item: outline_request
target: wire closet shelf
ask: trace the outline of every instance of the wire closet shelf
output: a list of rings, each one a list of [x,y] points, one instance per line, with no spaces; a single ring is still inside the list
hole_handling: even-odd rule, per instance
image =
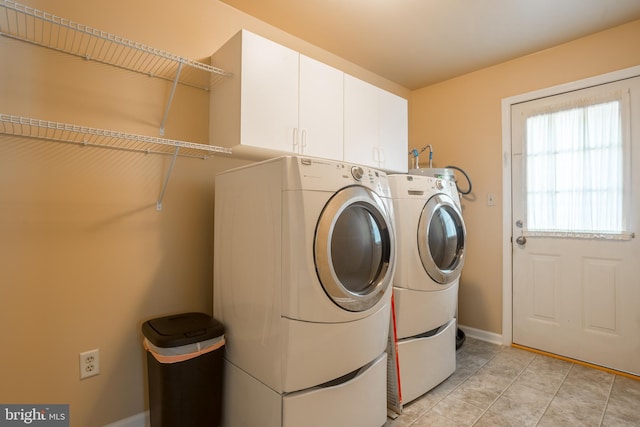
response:
[[[104,64],[172,82],[171,88],[160,124],[160,135],[164,136],[165,126],[177,85],[182,84],[205,90],[221,78],[231,76],[231,74],[212,66],[176,55],[118,36],[8,0],[0,0],[0,36],[38,46]],[[216,153],[232,154],[230,149],[215,146],[128,133],[4,114],[0,114],[0,134],[4,134],[81,145],[147,153],[173,155],[157,204],[157,210],[162,210],[162,202],[177,156],[207,158]]]
[[[216,153],[231,154],[231,149],[227,148],[176,140],[153,137],[142,135],[108,130],[57,122],[36,119],[4,114],[0,114],[0,133],[10,135],[88,146],[107,148],[151,154],[177,155],[187,157],[194,157],[206,159]]]
[[[0,0],[0,7],[4,8],[4,13],[0,13],[0,34],[8,37],[94,61],[110,65],[146,75],[208,90],[210,83],[231,74],[221,69],[193,60],[176,55],[100,30],[9,0]]]
[[[156,210],[161,211],[164,196],[177,156],[206,158],[216,153],[222,153],[231,154],[231,149],[183,141],[173,140],[75,125],[2,114],[0,114],[0,134],[4,134],[80,145],[107,148],[127,151],[171,155],[172,159],[156,204]]]

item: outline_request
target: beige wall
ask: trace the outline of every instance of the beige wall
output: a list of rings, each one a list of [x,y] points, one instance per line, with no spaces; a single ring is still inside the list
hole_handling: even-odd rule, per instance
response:
[[[166,157],[84,147],[0,135],[0,354],[0,403],[70,403],[72,427],[101,426],[143,412],[147,406],[144,355],[141,345],[140,323],[150,318],[183,311],[212,311],[213,190],[216,172],[246,163],[238,159],[178,159],[163,201],[163,212],[157,212],[155,206],[170,160]],[[0,113],[157,136],[169,83],[0,37]],[[183,5],[169,0],[106,1],[64,0],[54,2],[29,0],[24,3],[68,19],[187,57],[207,61],[209,55],[243,26],[407,97],[409,91],[266,25],[219,2],[211,0],[191,0]],[[166,128],[166,138],[208,143],[208,92],[179,86]],[[99,347],[102,369],[100,376],[79,381],[78,353]]]
[[[473,193],[463,199],[463,210],[468,232],[468,253],[460,284],[459,316],[460,324],[499,334],[502,330],[502,165],[501,102],[504,98],[633,66],[640,65],[640,20],[622,26],[492,67],[414,91],[410,100],[410,147],[420,148],[431,143],[434,148],[434,167],[456,165],[466,170],[473,182]],[[495,194],[496,206],[487,206],[487,193]],[[422,155],[421,166],[426,166],[428,157],[426,152]]]

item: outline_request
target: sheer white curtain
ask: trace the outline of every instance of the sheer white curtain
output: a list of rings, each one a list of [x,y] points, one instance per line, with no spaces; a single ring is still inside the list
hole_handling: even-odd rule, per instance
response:
[[[527,223],[526,230],[529,234],[550,236],[598,238],[624,238],[626,233],[625,196],[628,172],[625,167],[625,155],[626,147],[623,126],[624,93],[616,93],[602,97],[576,100],[560,105],[548,106],[543,110],[531,112],[526,120],[526,185]]]

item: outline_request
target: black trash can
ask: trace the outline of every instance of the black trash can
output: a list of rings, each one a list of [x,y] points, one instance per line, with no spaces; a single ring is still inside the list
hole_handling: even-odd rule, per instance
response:
[[[176,315],[153,319],[143,323],[144,346],[147,351],[149,402],[151,427],[216,427],[220,425],[222,390],[222,367],[224,344],[224,326],[209,315],[202,313],[185,313]]]

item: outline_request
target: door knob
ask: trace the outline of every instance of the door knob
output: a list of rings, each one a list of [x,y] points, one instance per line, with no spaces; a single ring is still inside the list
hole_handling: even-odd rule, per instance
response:
[[[516,243],[519,245],[525,245],[526,243],[526,237],[522,235],[516,238]]]

